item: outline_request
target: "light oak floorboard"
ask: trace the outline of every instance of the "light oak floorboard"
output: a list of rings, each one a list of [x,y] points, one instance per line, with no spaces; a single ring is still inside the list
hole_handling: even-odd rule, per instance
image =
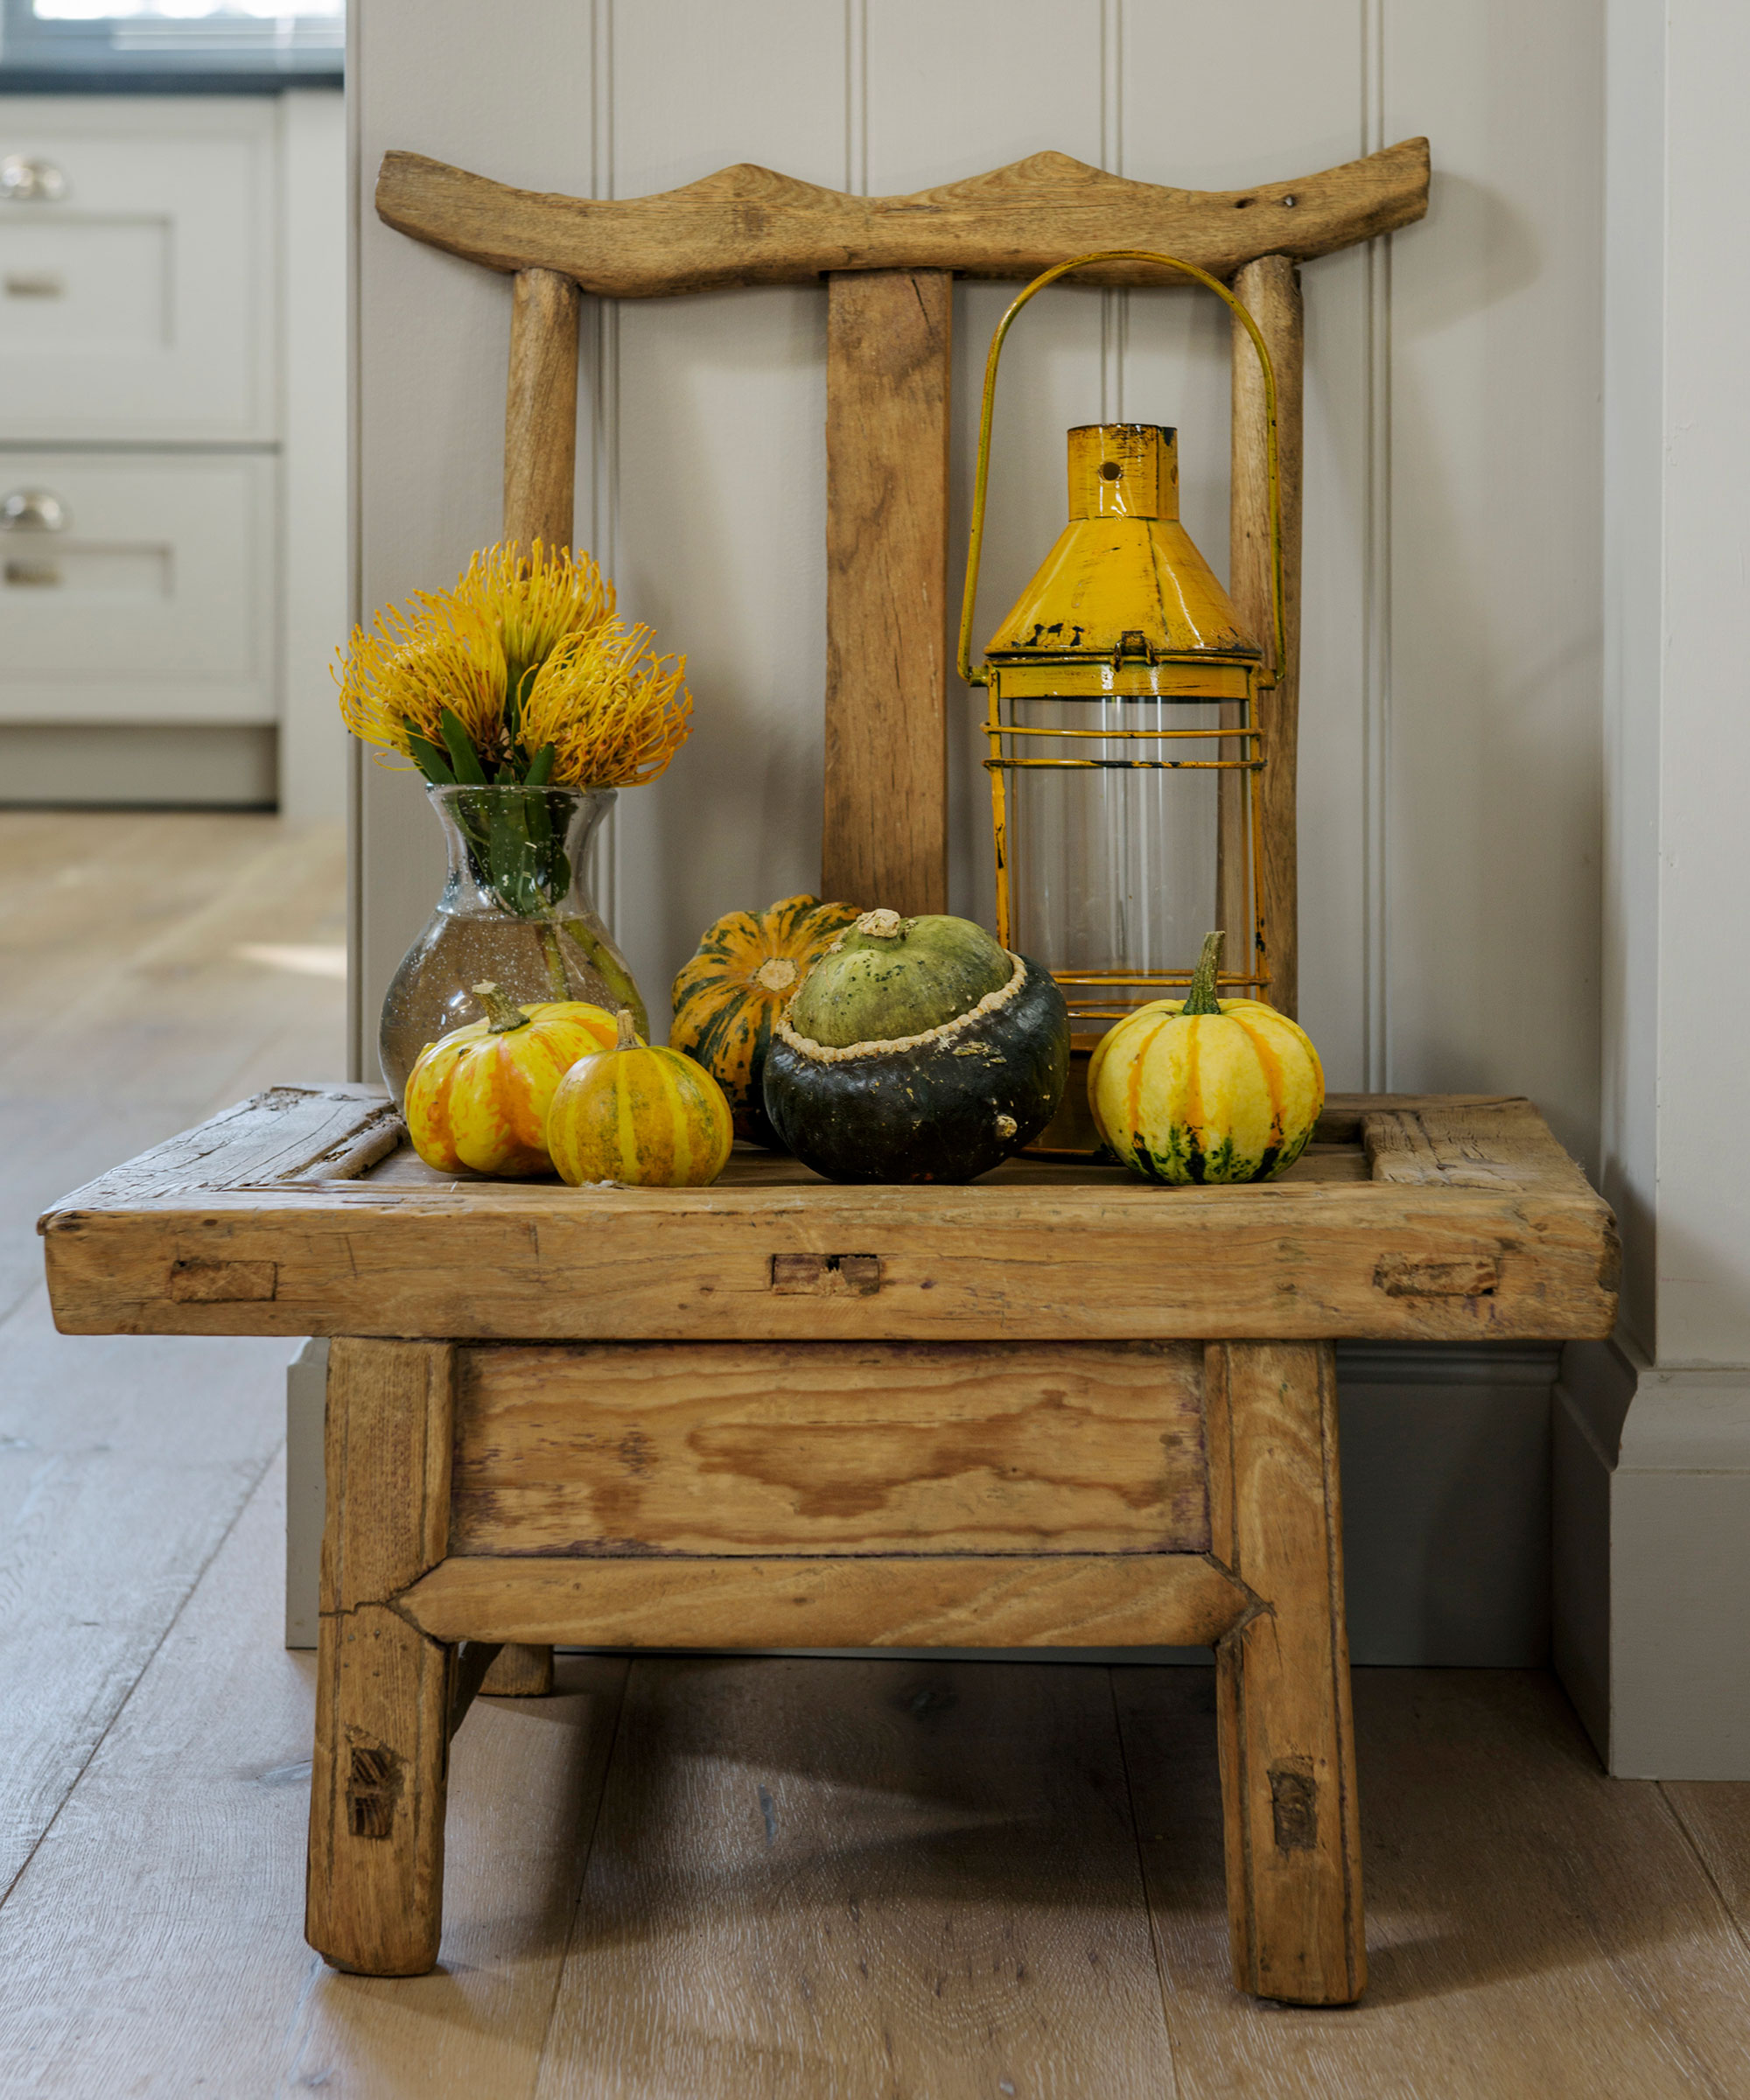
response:
[[[817,2100],[867,2096],[1088,2096],[1090,2100],[1172,2100],[1173,2084],[1106,1671],[1097,1667],[785,1659],[640,1661],[634,1664],[597,1839],[538,2090],[540,2100],[741,2100],[742,2095]]]
[[[18,1874],[266,1466],[283,1434],[286,1343],[248,1340],[63,1337],[53,1333],[41,1287],[0,1328],[0,1893]]]
[[[1354,1674],[1370,1985],[1358,2007],[1318,2011],[1242,2000],[1228,1984],[1210,1676],[1195,1670],[1114,1672],[1181,2090],[1208,2100],[1740,2100],[1750,2092],[1750,1956],[1654,1786],[1606,1778],[1558,1688],[1543,1673],[1378,1670]]]
[[[1666,1782],[1661,1788],[1678,1822],[1696,1850],[1704,1868],[1750,1944],[1750,1782]]]
[[[121,2093],[251,2100],[312,2090],[339,2100],[518,2100],[532,2093],[626,1667],[613,1658],[562,1660],[558,1694],[540,1703],[476,1701],[453,1745],[443,1966],[429,1978],[388,1984],[330,1972],[302,1941],[303,1894],[314,1660],[280,1647],[283,1467],[277,1463],[248,1507],[1,1913],[0,2094],[51,2100],[108,2100]]]

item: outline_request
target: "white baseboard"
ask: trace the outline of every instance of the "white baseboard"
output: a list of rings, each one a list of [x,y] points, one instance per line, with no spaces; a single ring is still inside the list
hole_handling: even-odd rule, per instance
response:
[[[1571,1346],[1556,1393],[1554,1443],[1554,1655],[1557,1669],[1612,1774],[1630,1778],[1750,1780],[1750,1368],[1662,1368],[1615,1342]]]
[[[278,732],[275,724],[60,724],[0,723],[0,803],[15,806],[271,808],[276,802]]]

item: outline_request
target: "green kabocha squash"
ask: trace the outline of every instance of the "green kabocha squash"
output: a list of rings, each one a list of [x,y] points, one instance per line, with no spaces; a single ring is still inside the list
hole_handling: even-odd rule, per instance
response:
[[[714,922],[675,982],[669,1046],[693,1058],[712,1074],[731,1101],[736,1137],[774,1148],[780,1143],[763,1110],[763,1069],[774,1021],[832,938],[858,918],[858,908],[801,894],[780,900],[762,913],[731,912]]]
[[[780,1138],[804,1164],[832,1180],[856,1182],[964,1182],[989,1171],[1046,1127],[1060,1101],[1068,1068],[1071,1030],[1062,995],[1047,972],[1006,950],[971,921],[937,914],[905,919],[889,910],[865,914],[822,955],[774,1032],[765,1066],[766,1111]]]
[[[1175,1184],[1228,1183],[1268,1180],[1281,1174],[1298,1158],[1312,1137],[1325,1099],[1323,1073],[1315,1046],[1293,1021],[1262,1002],[1214,997],[1222,935],[1208,936],[1185,1002],[1153,1001],[1129,1016],[1099,1040],[1089,1066],[1088,1100],[1102,1139],[1124,1165],[1152,1180]]]

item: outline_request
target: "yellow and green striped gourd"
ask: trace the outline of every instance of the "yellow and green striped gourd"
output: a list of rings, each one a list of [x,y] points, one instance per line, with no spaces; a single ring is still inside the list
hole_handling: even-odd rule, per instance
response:
[[[562,1077],[578,1059],[613,1043],[616,1022],[606,1010],[587,1002],[546,1002],[519,1008],[492,982],[472,987],[487,1017],[453,1031],[423,1050],[407,1082],[403,1112],[411,1143],[422,1161],[444,1173],[464,1168],[491,1176],[524,1177],[550,1171],[543,1135],[550,1101]]]
[[[1292,1020],[1258,1000],[1215,998],[1222,934],[1207,938],[1186,1000],[1152,1002],[1129,1016],[1099,1040],[1089,1066],[1088,1096],[1094,1120],[1107,1147],[1129,1169],[1157,1181],[1182,1185],[1245,1182],[1275,1178],[1294,1163],[1311,1138],[1325,1099],[1322,1068],[1313,1043]]]
[[[775,1149],[782,1149],[763,1108],[763,1070],[774,1022],[833,937],[858,917],[858,908],[802,894],[781,900],[762,913],[731,911],[706,931],[697,951],[674,982],[669,1047],[684,1052],[710,1072],[730,1097],[737,1137]]]
[[[613,1046],[581,1059],[565,1074],[554,1093],[546,1124],[546,1147],[562,1179],[574,1186],[608,1181],[654,1186],[697,1186],[715,1181],[729,1158],[733,1140],[731,1105],[721,1087],[701,1065],[674,1049],[640,1045],[630,1011],[622,1008],[618,1016],[618,1040]]]

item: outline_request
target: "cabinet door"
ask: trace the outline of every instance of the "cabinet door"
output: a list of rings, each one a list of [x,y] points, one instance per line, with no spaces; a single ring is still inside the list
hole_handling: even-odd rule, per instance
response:
[[[0,441],[271,439],[276,436],[274,328],[276,271],[276,108],[271,100],[0,97]]]
[[[277,714],[275,568],[276,460],[261,455],[108,455],[0,452],[0,721],[66,724],[271,722]]]

